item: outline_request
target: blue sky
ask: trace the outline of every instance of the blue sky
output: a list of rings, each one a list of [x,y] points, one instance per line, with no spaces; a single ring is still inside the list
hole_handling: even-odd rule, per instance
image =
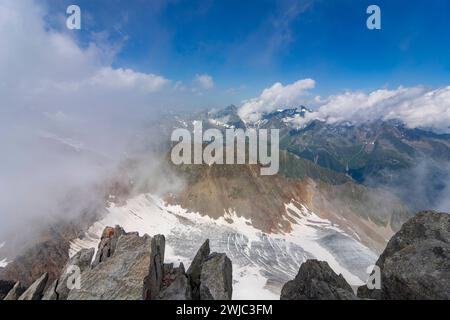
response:
[[[142,72],[160,74],[172,80],[188,83],[198,74],[209,74],[214,80],[214,93],[233,92],[229,102],[236,103],[241,100],[258,95],[260,91],[278,81],[284,84],[291,83],[299,79],[313,78],[317,83],[314,93],[327,95],[344,90],[373,90],[386,87],[425,85],[435,87],[447,85],[450,78],[450,1],[444,0],[415,1],[315,0],[256,1],[214,0],[193,1],[161,0],[150,1],[88,0],[49,0],[48,5],[51,13],[63,13],[69,4],[76,3],[81,7],[83,16],[83,28],[75,34],[81,44],[100,39],[118,50],[113,62],[113,67],[125,67]],[[382,30],[369,31],[366,27],[366,8],[371,4],[380,5],[382,13]],[[49,17],[53,27],[64,29],[64,20]]]
[[[0,215],[10,224],[0,224],[0,232],[10,230],[17,217],[23,222],[39,213],[69,214],[80,209],[78,205],[94,194],[89,186],[96,186],[122,162],[123,156],[143,140],[156,141],[161,135],[158,124],[161,110],[194,112],[196,108],[224,107],[232,103],[237,104],[239,115],[246,121],[258,121],[264,112],[306,104],[315,110],[291,125],[302,126],[306,120],[319,119],[329,123],[346,122],[358,123],[381,119],[403,121],[408,127],[429,129],[450,134],[450,0],[407,1],[401,0],[375,1],[382,9],[382,31],[369,31],[366,26],[368,0],[234,1],[126,0],[0,0],[0,144],[6,157],[0,171],[4,188],[0,184]],[[82,30],[76,31],[66,29],[66,8],[72,3],[80,5],[82,12]],[[69,191],[73,202],[62,209],[56,204],[65,203]],[[20,201],[23,194],[30,195],[26,202]],[[86,157],[80,157],[79,150],[85,150]],[[72,190],[83,190],[80,195]]]

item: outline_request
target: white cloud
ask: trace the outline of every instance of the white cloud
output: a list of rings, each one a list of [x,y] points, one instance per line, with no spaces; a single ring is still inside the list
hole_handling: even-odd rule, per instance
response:
[[[114,69],[110,67],[106,67],[98,70],[88,81],[88,83],[97,86],[102,86],[116,90],[125,89],[131,89],[135,88],[144,93],[149,93],[159,91],[170,82],[164,77],[152,74],[146,74],[134,71],[130,69]]]
[[[313,119],[318,119],[332,123],[346,122],[355,123],[369,122],[375,120],[391,120],[395,119],[400,120],[405,123],[408,127],[415,128],[429,128],[441,132],[450,132],[450,86],[432,90],[424,87],[399,88],[394,90],[380,89],[367,94],[362,92],[346,92],[342,94],[332,95],[324,100],[318,99],[320,105],[315,112],[308,114],[306,120],[299,119],[300,123],[308,122]]]
[[[159,102],[171,93],[168,79],[160,75],[139,72],[129,69],[113,68],[110,63],[111,51],[105,46],[92,43],[85,48],[80,47],[71,36],[48,28],[44,21],[46,13],[40,2],[31,0],[11,1],[0,0],[0,143],[3,155],[0,170],[0,239],[9,231],[20,225],[33,226],[38,222],[44,224],[50,217],[72,216],[101,198],[97,194],[104,178],[108,178],[127,152],[137,144],[138,133],[150,143],[159,137],[142,130],[151,130],[150,122],[155,118]]]
[[[303,102],[303,98],[308,94],[308,90],[315,88],[315,81],[311,79],[304,79],[285,86],[278,82],[273,85],[269,88],[264,89],[259,97],[245,101],[239,110],[239,114],[244,121],[251,122],[259,120],[264,113],[273,111],[281,107],[293,107],[297,106]]]
[[[195,82],[201,89],[208,90],[213,88],[214,86],[214,81],[212,77],[210,75],[206,74],[200,74],[202,75],[197,74],[195,77]]]
[[[188,89],[186,85],[181,81],[176,81],[173,87],[174,90],[177,91],[184,92]]]
[[[26,96],[39,95],[35,98],[55,96],[59,94],[78,93],[85,95],[90,90],[89,94],[97,96],[96,91],[104,92],[122,89],[121,94],[135,95],[152,93],[162,90],[169,81],[162,76],[137,72],[130,69],[114,69],[109,64],[104,62],[111,52],[107,46],[101,45],[100,48],[92,42],[87,49],[83,49],[68,35],[47,29],[42,17],[46,14],[36,2],[29,0],[22,1],[0,1],[0,79],[1,83],[0,90],[2,97],[13,97],[14,102],[18,98],[25,98],[23,92],[26,92]],[[116,105],[112,98],[107,104]]]
[[[421,86],[407,88],[401,87],[394,90],[380,89],[369,93],[349,91],[324,98],[317,96],[312,99],[306,99],[309,89],[315,88],[315,81],[311,79],[304,79],[285,86],[280,83],[276,83],[272,86],[263,90],[262,94],[258,97],[245,101],[239,109],[239,114],[246,122],[253,122],[259,120],[263,114],[285,107],[295,107],[303,103],[314,104],[316,111],[307,114],[305,118],[296,118],[292,120],[293,125],[302,126],[314,119],[325,121],[329,123],[338,123],[342,122],[359,123],[368,122],[376,120],[400,120],[412,128],[426,128],[441,132],[450,132],[450,86],[432,89]]]

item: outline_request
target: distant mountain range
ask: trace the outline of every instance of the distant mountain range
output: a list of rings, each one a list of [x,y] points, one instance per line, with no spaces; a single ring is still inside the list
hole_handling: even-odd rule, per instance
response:
[[[412,211],[428,209],[449,209],[439,207],[443,197],[450,191],[450,134],[440,134],[422,129],[406,127],[401,121],[388,121],[376,120],[360,124],[344,123],[329,124],[319,120],[312,120],[301,127],[296,126],[298,118],[303,118],[312,111],[304,106],[296,108],[280,109],[263,115],[260,121],[246,124],[239,116],[237,107],[230,106],[222,110],[206,112],[194,115],[193,118],[203,121],[205,127],[222,128],[244,128],[251,127],[280,129],[280,147],[290,153],[311,161],[319,166],[348,176],[355,182],[369,186],[386,188],[402,198]]]
[[[252,298],[252,292],[258,292],[261,298],[272,298],[278,296],[284,283],[294,277],[302,263],[309,259],[325,260],[335,272],[341,273],[350,284],[359,285],[367,279],[366,268],[373,264],[390,239],[412,215],[416,208],[427,206],[433,210],[445,193],[449,171],[445,169],[450,157],[450,136],[406,127],[402,123],[377,121],[361,124],[329,124],[314,119],[301,128],[293,126],[294,120],[303,119],[312,111],[305,107],[278,110],[264,115],[257,123],[244,123],[234,105],[224,109],[208,111],[188,116],[169,114],[158,123],[161,132],[169,136],[174,128],[193,128],[194,121],[202,121],[204,129],[215,128],[222,130],[230,128],[280,128],[280,172],[274,176],[260,176],[259,165],[173,165],[168,158],[170,146],[166,141],[160,146],[161,166],[158,170],[161,174],[142,185],[136,185],[148,164],[145,155],[129,155],[117,175],[102,186],[104,205],[83,214],[71,221],[52,226],[45,236],[18,252],[11,250],[9,239],[1,239],[0,258],[4,268],[0,268],[0,280],[19,281],[28,286],[46,271],[50,282],[55,280],[68,258],[83,248],[97,248],[105,227],[120,224],[126,232],[135,231],[152,235],[162,233],[166,235],[168,261],[190,263],[203,239],[209,238],[212,250],[226,253],[234,265],[235,297]],[[182,182],[176,191],[160,191],[158,185],[163,182],[170,185],[172,175]],[[141,161],[144,157],[144,168],[137,165]],[[58,138],[51,143],[60,143]],[[248,290],[249,284],[254,290]]]

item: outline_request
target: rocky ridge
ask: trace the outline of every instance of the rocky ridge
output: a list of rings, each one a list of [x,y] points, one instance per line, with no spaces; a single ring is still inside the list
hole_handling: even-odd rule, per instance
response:
[[[2,282],[2,286],[8,293],[4,295],[6,300],[162,300],[230,300],[232,296],[232,265],[230,259],[224,254],[210,252],[208,240],[202,245],[190,267],[186,273],[183,263],[177,268],[172,264],[164,263],[165,238],[162,234],[151,237],[147,235],[141,236],[135,232],[127,233],[119,226],[105,228],[96,252],[92,249],[83,249],[69,259],[57,279],[49,283],[48,272],[44,274],[22,293],[20,283]]]
[[[342,275],[336,275],[327,262],[314,260],[309,260],[301,265],[299,272],[295,279],[286,283],[282,290],[280,300],[351,300],[356,299],[351,287],[345,280]]]
[[[404,224],[401,229],[389,242],[385,250],[376,263],[381,272],[381,290],[367,291],[364,287],[357,291],[359,296],[373,299],[432,300],[450,300],[450,215],[446,213],[439,213],[431,211],[425,211],[419,213],[413,218]]]
[[[228,300],[232,298],[232,263],[225,254],[211,253],[208,240],[201,246],[187,271],[182,263],[177,268],[172,264],[164,263],[165,245],[165,237],[161,235],[152,236],[127,233],[117,225],[115,228],[106,228],[94,257],[94,249],[83,249],[71,258],[61,272],[59,278],[50,284],[46,272],[24,292],[20,283],[4,282],[0,283],[4,300],[128,300]],[[369,285],[353,289],[341,275],[336,274],[325,261],[309,260],[302,264],[296,278],[284,284],[280,299],[285,300],[352,300],[357,299],[410,300],[427,299],[450,300],[450,214],[429,211],[419,213],[403,225],[398,233],[394,235],[376,263],[380,271],[380,289],[369,290]],[[81,276],[79,286],[70,290],[71,284],[75,287],[76,281],[72,276],[75,265]]]
[[[439,213],[431,211],[425,211],[418,214],[403,225],[399,232],[392,237],[376,264],[380,271],[380,286],[370,291],[369,287],[375,286],[376,277],[371,277],[370,281],[373,286],[368,285],[357,288],[357,296],[342,276],[335,273],[326,262],[310,260],[302,265],[295,279],[286,283],[282,290],[281,299],[290,300],[308,300],[312,299],[327,300],[371,299],[390,300],[450,300],[450,215],[446,213]]]

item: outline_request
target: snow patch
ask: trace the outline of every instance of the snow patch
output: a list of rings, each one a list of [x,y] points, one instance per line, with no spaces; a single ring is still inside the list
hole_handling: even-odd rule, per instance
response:
[[[6,258],[2,260],[0,260],[0,268],[3,268],[7,266],[8,264],[7,260],[6,259]]]
[[[252,267],[244,266],[246,267],[237,266],[233,265],[233,300],[246,300],[250,299],[259,300],[279,300],[279,294],[276,294],[270,291],[265,288],[267,280],[261,273],[260,269],[256,267]]]
[[[9,263],[6,258],[1,258],[0,256],[0,268],[2,268],[6,267]],[[6,243],[5,242],[1,242],[3,243],[0,243],[0,249],[4,247]]]
[[[328,262],[334,271],[343,275],[350,284],[360,284],[364,283],[345,262],[351,261],[361,270],[374,262],[371,251],[346,235],[344,231],[329,221],[319,217],[303,205],[293,200],[285,205],[286,213],[284,218],[292,224],[292,232],[268,235],[253,227],[251,220],[241,217],[231,208],[225,211],[223,216],[218,219],[203,216],[196,212],[190,212],[178,205],[169,205],[160,198],[151,194],[143,194],[128,200],[125,206],[117,206],[113,203],[106,209],[107,213],[90,227],[83,237],[71,242],[70,257],[83,248],[97,248],[102,232],[106,226],[120,225],[128,232],[137,231],[141,236],[145,234],[151,235],[162,234],[166,236],[166,247],[165,262],[177,264],[183,262],[187,268],[201,245],[206,239],[210,239],[211,251],[225,252],[233,262],[234,299],[278,299],[281,286],[296,275],[301,264],[308,259],[314,258]],[[339,250],[320,242],[330,235],[346,238],[344,244],[351,244],[351,250],[341,250],[339,242],[336,246]],[[271,286],[267,285],[270,280]]]
[[[304,205],[292,200],[290,204],[285,204],[287,218],[288,217],[292,219],[296,222],[292,226],[292,232],[284,236],[284,239],[288,240],[301,246],[304,250],[308,252],[318,260],[323,261],[327,261],[331,268],[338,274],[342,274],[349,284],[361,285],[365,283],[358,277],[342,266],[331,252],[319,244],[319,231],[328,230],[332,230],[338,233],[345,234],[345,232],[340,229],[328,220],[319,217],[311,211],[307,209]]]
[[[236,127],[227,123],[229,121],[229,117],[224,117],[226,118],[216,119],[208,119],[208,122],[212,125],[219,127],[223,127],[229,129],[233,129]]]

